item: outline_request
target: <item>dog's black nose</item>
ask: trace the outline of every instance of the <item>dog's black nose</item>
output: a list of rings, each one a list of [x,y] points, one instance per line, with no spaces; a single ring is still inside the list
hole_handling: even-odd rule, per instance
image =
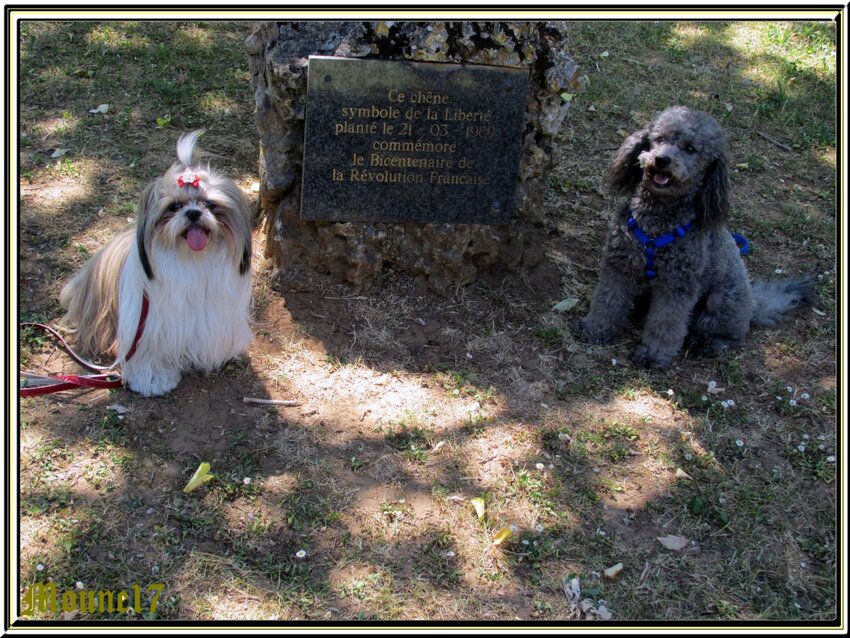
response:
[[[184,213],[190,222],[196,222],[200,218],[202,214],[200,210],[194,209],[189,209]]]
[[[667,167],[670,163],[671,159],[667,156],[660,155],[655,157],[655,164],[657,168],[663,168]]]

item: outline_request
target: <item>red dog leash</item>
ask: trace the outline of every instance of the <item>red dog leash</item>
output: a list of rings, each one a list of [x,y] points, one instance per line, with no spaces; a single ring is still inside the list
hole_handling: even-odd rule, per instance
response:
[[[62,336],[54,329],[44,324],[32,322],[26,322],[20,326],[35,328],[52,336],[59,343],[61,348],[75,361],[83,367],[102,374],[84,375],[62,375],[48,376],[25,372],[20,372],[20,397],[38,396],[80,387],[103,388],[115,388],[123,386],[120,375],[102,373],[115,369],[117,362],[110,366],[99,366],[92,363],[75,353]],[[128,361],[134,355],[143,333],[149,310],[149,299],[145,292],[142,300],[142,304],[138,326],[130,349],[124,360]]]

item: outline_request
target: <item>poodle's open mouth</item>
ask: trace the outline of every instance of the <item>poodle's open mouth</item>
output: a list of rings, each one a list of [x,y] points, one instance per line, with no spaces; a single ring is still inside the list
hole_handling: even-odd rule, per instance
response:
[[[653,170],[649,170],[648,174],[653,185],[660,188],[666,188],[673,184],[673,177],[669,173]]]

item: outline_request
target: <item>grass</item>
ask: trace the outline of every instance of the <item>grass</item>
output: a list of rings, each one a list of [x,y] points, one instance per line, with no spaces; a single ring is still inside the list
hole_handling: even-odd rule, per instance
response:
[[[575,574],[586,597],[605,604],[618,622],[809,622],[831,620],[838,612],[836,494],[842,468],[835,424],[841,404],[836,382],[835,31],[828,23],[753,22],[568,22],[566,46],[585,76],[585,90],[573,95],[545,204],[545,263],[518,276],[498,273],[440,299],[387,272],[376,291],[329,290],[281,296],[271,289],[272,269],[262,258],[262,236],[256,250],[257,341],[246,357],[211,375],[188,375],[170,397],[149,401],[121,390],[36,399],[20,404],[21,589],[51,577],[58,585],[117,589],[158,581],[166,586],[155,618],[170,621],[223,619],[353,623],[443,621],[550,622],[577,627],[587,618],[573,616],[561,583]],[[250,25],[230,22],[42,22],[20,28],[21,315],[53,322],[61,315],[56,298],[62,281],[132,218],[139,191],[170,163],[178,134],[202,126],[211,161],[253,195],[258,153],[244,40]],[[667,372],[638,371],[627,360],[638,329],[607,347],[575,343],[568,328],[592,294],[602,236],[618,199],[605,194],[600,176],[621,139],[671,103],[685,103],[718,116],[730,136],[734,226],[752,240],[747,266],[755,277],[818,272],[818,313],[802,313],[777,328],[755,330],[741,350],[715,360],[683,359]],[[21,362],[32,369],[70,369],[41,334],[21,331]],[[210,462],[216,479],[187,495],[181,490],[201,459]],[[243,396],[298,398],[295,408],[246,406]],[[670,534],[689,539],[682,551],[665,550],[655,538]],[[553,313],[552,304],[571,296],[580,302],[571,312]],[[480,520],[469,501],[483,497],[487,511]],[[618,562],[624,569],[614,580],[600,575]],[[513,535],[498,546],[492,540],[506,527]]]

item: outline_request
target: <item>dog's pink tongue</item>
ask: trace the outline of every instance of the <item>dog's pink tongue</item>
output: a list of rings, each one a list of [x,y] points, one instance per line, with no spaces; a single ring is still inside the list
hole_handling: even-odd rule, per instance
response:
[[[186,240],[190,248],[194,251],[202,251],[206,247],[208,240],[208,236],[206,232],[198,228],[191,228],[187,233]]]
[[[653,177],[654,182],[660,185],[665,185],[671,180],[668,176],[658,173],[656,173]]]

